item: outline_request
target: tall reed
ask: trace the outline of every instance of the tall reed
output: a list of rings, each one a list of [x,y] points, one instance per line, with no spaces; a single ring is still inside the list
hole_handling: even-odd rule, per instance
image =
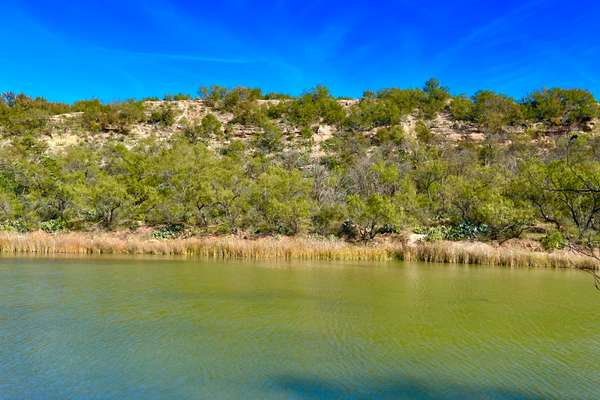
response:
[[[413,246],[404,246],[396,253],[399,259],[407,261],[417,261],[434,263],[479,264],[508,267],[542,267],[565,268],[598,269],[598,262],[594,259],[570,252],[562,251],[547,253],[508,247],[496,247],[485,243],[469,242],[456,242],[441,241],[437,242],[420,242]]]
[[[78,233],[50,234],[43,232],[36,232],[21,234],[4,232],[0,234],[0,253],[15,254],[19,253],[52,254],[140,254],[186,256],[196,256],[215,259],[290,259],[313,260],[351,260],[358,261],[375,260],[380,261],[389,260],[394,257],[394,251],[390,246],[358,245],[348,243],[343,241],[307,238],[274,238],[270,237],[251,240],[230,236],[217,236],[180,239],[157,240],[127,235],[123,236],[107,233],[94,234]]]
[[[354,244],[339,240],[298,237],[244,239],[233,236],[218,236],[160,240],[122,233],[73,233],[51,234],[39,231],[24,234],[8,232],[0,232],[0,254],[39,254],[43,255],[62,254],[87,255],[100,254],[114,254],[184,256],[192,256],[213,259],[244,259],[309,260],[386,261],[395,259],[436,263],[481,264],[510,267],[568,267],[586,269],[598,269],[598,263],[593,259],[569,252],[560,252],[546,253],[474,242],[418,242],[412,245],[398,242],[382,242],[371,244]]]

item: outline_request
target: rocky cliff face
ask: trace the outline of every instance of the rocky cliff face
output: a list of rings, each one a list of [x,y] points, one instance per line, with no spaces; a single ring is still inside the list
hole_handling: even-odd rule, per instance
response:
[[[160,124],[146,122],[132,124],[126,133],[110,131],[91,132],[82,127],[79,121],[84,113],[70,113],[51,117],[48,131],[42,138],[48,145],[50,151],[59,151],[66,146],[85,143],[100,145],[110,141],[119,141],[129,147],[147,138],[153,138],[157,140],[169,140],[185,134],[186,128],[199,123],[206,115],[211,114],[220,122],[223,134],[216,138],[207,138],[205,141],[209,147],[216,148],[233,140],[248,141],[260,133],[263,128],[236,123],[234,114],[211,107],[201,100],[182,100],[178,101],[148,101],[144,102],[145,112],[149,117],[152,112],[168,106],[174,111],[174,122],[167,126]],[[415,137],[418,123],[424,124],[435,138],[452,143],[466,140],[478,143],[493,135],[483,127],[476,124],[454,120],[449,113],[443,112],[428,120],[422,120],[416,114],[405,116],[400,124],[404,133],[409,137]],[[312,126],[313,135],[309,142],[302,136],[300,129],[287,123],[281,119],[273,119],[273,123],[281,131],[284,150],[296,146],[301,142],[303,147],[311,146],[314,155],[320,154],[322,143],[342,132],[339,127],[323,124]],[[549,137],[581,131],[600,133],[600,123],[595,119],[583,126],[571,127],[549,127],[539,123],[519,126],[506,127],[500,132],[494,133],[495,139],[509,141],[516,135],[530,134],[532,140],[542,140]],[[257,100],[258,107],[266,107],[278,104],[281,100]],[[348,111],[359,100],[340,100],[339,103]],[[372,138],[379,128],[361,132],[367,138]]]

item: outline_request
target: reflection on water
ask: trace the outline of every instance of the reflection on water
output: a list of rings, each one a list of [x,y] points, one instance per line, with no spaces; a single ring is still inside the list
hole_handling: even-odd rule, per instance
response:
[[[0,259],[0,399],[245,398],[276,399],[549,399],[600,398],[600,298],[586,275],[571,271],[531,270],[392,264],[275,264],[221,263],[147,259]]]

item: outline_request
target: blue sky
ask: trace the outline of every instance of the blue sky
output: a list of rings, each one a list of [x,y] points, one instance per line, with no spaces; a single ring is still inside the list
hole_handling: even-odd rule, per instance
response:
[[[402,0],[396,1],[254,1],[130,0],[79,1],[3,0],[0,30],[3,44],[0,56],[0,91],[12,90],[68,102],[78,99],[96,97],[107,101],[180,92],[195,93],[200,85],[249,86],[295,94],[322,82],[339,96],[360,96],[364,90],[388,87],[420,87],[427,78],[435,76],[454,93],[472,94],[477,89],[493,89],[519,98],[534,89],[557,86],[589,88],[600,98],[600,4],[593,0],[549,1],[475,1],[471,0],[435,1]]]

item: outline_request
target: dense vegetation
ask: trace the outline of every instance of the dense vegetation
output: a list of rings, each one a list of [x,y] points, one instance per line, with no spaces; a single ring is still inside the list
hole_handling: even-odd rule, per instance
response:
[[[489,91],[480,91],[471,97],[453,96],[435,80],[428,81],[422,89],[389,89],[365,93],[358,102],[336,100],[322,85],[297,97],[262,93],[259,89],[210,87],[200,89],[199,96],[210,110],[195,120],[178,119],[177,101],[192,99],[187,94],[168,95],[160,102],[145,100],[105,104],[93,99],[66,105],[6,92],[0,100],[0,131],[4,140],[0,150],[0,223],[3,229],[23,231],[41,229],[48,231],[154,227],[156,237],[173,237],[183,233],[312,234],[368,241],[380,234],[409,230],[424,233],[429,240],[505,240],[534,233],[549,250],[571,245],[584,249],[596,248],[600,242],[600,142],[594,123],[600,112],[592,93],[584,90],[546,89],[535,92],[520,101]],[[483,138],[454,140],[431,132],[432,122],[441,115],[447,117],[458,131],[466,126],[483,133]],[[56,150],[45,139],[58,128],[94,138],[106,135],[105,141],[85,141]],[[167,138],[149,135],[128,146],[123,140],[139,125],[173,131]],[[333,134],[317,144],[315,140],[320,124],[332,127]],[[250,130],[250,135],[237,135],[241,126]],[[410,130],[405,123],[410,118],[416,121]],[[225,123],[218,115],[231,115]]]

